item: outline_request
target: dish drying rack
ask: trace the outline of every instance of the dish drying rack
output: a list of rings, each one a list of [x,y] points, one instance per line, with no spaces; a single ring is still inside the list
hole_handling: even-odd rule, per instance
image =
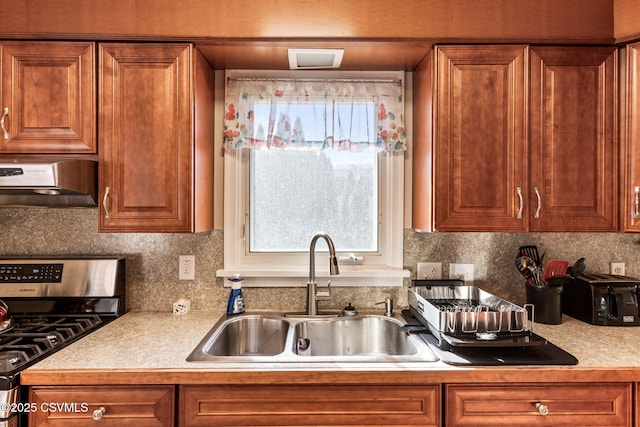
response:
[[[408,297],[411,314],[421,322],[439,341],[441,345],[445,343],[452,346],[525,346],[546,344],[546,340],[540,340],[538,336],[532,333],[533,320],[528,321],[528,309],[533,313],[533,306],[529,305],[521,307],[474,286],[464,286],[462,281],[452,281],[457,284],[437,285],[424,284],[438,281],[417,281],[409,289]]]

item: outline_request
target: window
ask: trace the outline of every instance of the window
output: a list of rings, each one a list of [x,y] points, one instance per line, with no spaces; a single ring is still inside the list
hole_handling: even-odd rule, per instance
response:
[[[372,97],[358,95],[342,105],[340,99],[334,99],[329,103],[322,97],[305,96],[303,103],[280,95],[276,105],[265,102],[263,96],[255,96],[251,104],[251,131],[245,134],[256,149],[228,149],[225,153],[225,168],[224,269],[217,272],[221,277],[239,273],[245,277],[244,286],[305,286],[309,267],[309,242],[316,231],[325,231],[331,236],[339,255],[340,275],[331,278],[332,285],[400,285],[407,272],[402,270],[403,214],[403,151],[371,150],[369,145],[378,133],[378,121],[374,120],[377,106]],[[316,276],[328,276],[328,262],[322,261],[326,246],[321,239],[316,248]],[[266,134],[285,135],[288,141],[294,141],[285,149],[273,145],[268,149],[261,144]],[[332,143],[348,149],[327,149],[328,140]],[[321,80],[313,80],[316,87]]]

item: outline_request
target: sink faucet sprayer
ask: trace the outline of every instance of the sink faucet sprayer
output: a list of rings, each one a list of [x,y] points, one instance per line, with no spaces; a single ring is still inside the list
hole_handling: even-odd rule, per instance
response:
[[[311,238],[309,253],[309,279],[307,285],[307,305],[306,314],[312,316],[318,315],[318,299],[330,299],[330,280],[326,291],[320,292],[317,291],[317,285],[315,275],[315,249],[316,243],[319,238],[323,238],[327,243],[329,250],[329,267],[330,275],[338,275],[339,273],[338,263],[335,251],[335,247],[329,235],[323,232],[318,232]]]

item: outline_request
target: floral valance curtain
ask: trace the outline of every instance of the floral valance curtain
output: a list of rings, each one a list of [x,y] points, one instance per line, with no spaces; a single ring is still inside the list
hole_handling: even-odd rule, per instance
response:
[[[404,124],[404,107],[401,80],[374,81],[368,80],[304,80],[284,79],[228,78],[226,84],[224,143],[226,148],[239,148],[262,149],[271,148],[309,150],[333,149],[359,152],[366,151],[397,151],[406,149],[406,134]]]

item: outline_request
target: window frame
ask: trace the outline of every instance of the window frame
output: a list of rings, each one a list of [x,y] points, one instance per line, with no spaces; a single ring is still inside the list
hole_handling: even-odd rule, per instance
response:
[[[217,271],[217,277],[232,277],[235,273],[244,276],[243,286],[270,287],[305,286],[309,275],[309,252],[249,253],[249,237],[246,233],[250,223],[249,215],[250,151],[245,149],[224,151],[224,268]],[[356,264],[346,260],[351,254],[343,252],[336,246],[339,258],[340,272],[339,276],[328,276],[328,262],[323,262],[323,250],[316,250],[316,278],[330,277],[333,286],[402,286],[404,277],[409,277],[409,271],[403,269],[404,181],[404,152],[384,152],[378,154],[379,252],[373,253],[355,254],[364,257],[364,263]],[[380,79],[390,73],[372,73]],[[344,78],[355,78],[351,75]],[[337,75],[333,72],[331,78]]]

